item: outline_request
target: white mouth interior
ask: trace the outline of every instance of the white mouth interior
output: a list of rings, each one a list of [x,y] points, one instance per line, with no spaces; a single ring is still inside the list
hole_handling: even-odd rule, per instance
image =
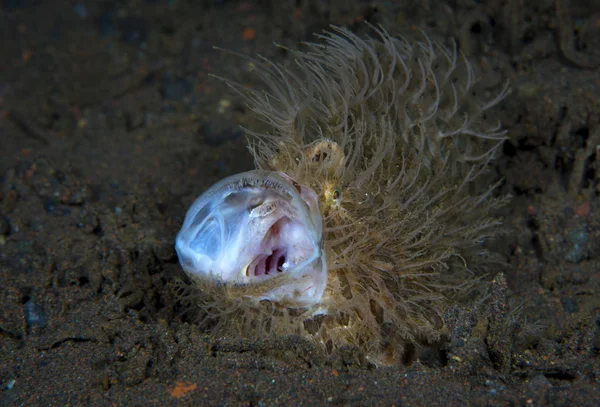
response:
[[[318,248],[307,233],[307,226],[297,221],[295,222],[285,216],[274,222],[269,229],[256,251],[259,253],[250,263],[245,271],[247,277],[251,280],[268,278],[284,272],[292,272],[296,269],[298,265],[304,266],[307,260],[311,259]]]

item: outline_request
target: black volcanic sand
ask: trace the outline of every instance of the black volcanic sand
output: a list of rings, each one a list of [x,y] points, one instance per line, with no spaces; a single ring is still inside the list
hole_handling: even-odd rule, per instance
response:
[[[462,406],[467,405],[598,405],[600,390],[600,188],[600,7],[586,1],[492,2],[450,1],[446,3],[411,1],[400,7],[391,2],[330,1],[261,2],[158,0],[79,2],[72,1],[0,0],[0,342],[0,405],[170,406],[181,405],[289,406],[302,405]],[[454,38],[486,80],[511,79],[512,93],[495,113],[511,131],[495,170],[505,180],[500,192],[515,195],[503,213],[509,232],[496,246],[510,264],[496,278],[486,299],[448,310],[446,323],[454,331],[448,343],[400,367],[359,366],[351,353],[323,357],[307,343],[291,338],[254,344],[239,338],[211,338],[184,318],[170,284],[183,276],[172,245],[189,203],[207,187],[224,176],[253,167],[239,124],[248,123],[249,113],[237,96],[207,74],[212,72],[246,80],[249,67],[242,61],[232,62],[211,48],[216,45],[285,62],[291,56],[271,42],[293,47],[331,23],[366,32],[362,19],[383,24],[389,31],[419,27],[437,39]]]

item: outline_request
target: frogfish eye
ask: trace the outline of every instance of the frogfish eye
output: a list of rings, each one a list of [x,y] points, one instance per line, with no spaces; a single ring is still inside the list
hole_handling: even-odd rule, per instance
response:
[[[338,206],[341,204],[342,198],[342,193],[340,188],[338,187],[337,189],[336,187],[332,193],[332,198],[333,206],[337,207]]]

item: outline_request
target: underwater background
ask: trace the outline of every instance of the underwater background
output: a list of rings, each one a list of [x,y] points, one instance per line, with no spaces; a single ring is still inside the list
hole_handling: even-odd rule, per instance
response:
[[[111,1],[3,0],[0,9],[0,405],[431,405],[597,405],[600,388],[600,73],[600,6],[581,0],[507,1],[231,1],[153,0]],[[381,368],[362,365],[351,351],[323,357],[310,343],[294,337],[264,340],[209,336],[185,316],[171,283],[184,276],[172,245],[187,208],[196,196],[223,177],[254,167],[241,126],[250,125],[252,115],[241,98],[208,73],[242,80],[249,77],[250,66],[212,49],[216,46],[285,63],[293,56],[272,42],[294,49],[334,23],[361,35],[370,33],[363,21],[379,24],[391,33],[424,32],[436,42],[454,41],[473,65],[478,76],[493,88],[510,79],[511,92],[493,112],[509,132],[491,171],[502,181],[496,194],[514,196],[500,212],[507,232],[492,248],[504,259],[486,296],[448,309],[444,316],[451,334],[446,341],[397,366]]]

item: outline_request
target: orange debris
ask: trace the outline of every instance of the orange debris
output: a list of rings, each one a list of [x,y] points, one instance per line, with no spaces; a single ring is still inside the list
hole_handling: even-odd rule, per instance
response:
[[[252,28],[248,27],[244,29],[242,33],[242,38],[247,41],[249,41],[255,39],[256,35],[256,30]]]
[[[170,395],[173,397],[177,398],[181,398],[182,397],[189,392],[197,389],[197,385],[192,383],[181,382],[177,382],[175,388],[171,391]]]
[[[27,61],[32,57],[33,53],[31,50],[24,50],[22,54],[22,60],[26,62]]]
[[[575,210],[576,214],[581,217],[585,217],[589,215],[591,209],[590,207],[590,203],[591,202],[587,201],[578,205]]]

